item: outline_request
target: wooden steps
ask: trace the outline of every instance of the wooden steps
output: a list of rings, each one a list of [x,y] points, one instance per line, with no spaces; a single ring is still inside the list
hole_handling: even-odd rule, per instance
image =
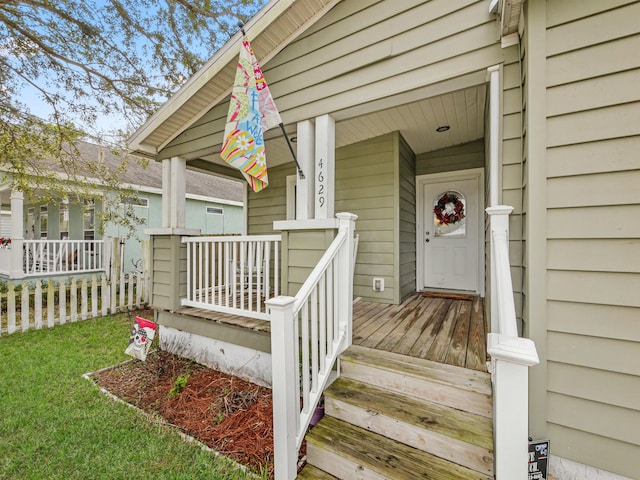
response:
[[[325,416],[307,435],[307,464],[298,477],[302,479],[392,479],[487,480],[493,478],[493,450],[491,408],[491,386],[488,374],[362,347],[351,347],[341,358],[341,376],[325,393]]]
[[[312,465],[307,464],[303,469],[297,476],[297,480],[340,480],[335,477],[317,468]]]
[[[375,350],[358,346],[351,346],[341,357],[341,371],[342,376],[387,389],[467,411],[488,417],[492,417],[492,394],[490,376],[486,373],[431,361],[379,350]]]

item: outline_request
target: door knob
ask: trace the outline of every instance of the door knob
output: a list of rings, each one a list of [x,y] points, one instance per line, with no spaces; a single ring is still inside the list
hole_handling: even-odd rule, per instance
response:
[[[428,237],[426,240],[427,244],[430,240]]]

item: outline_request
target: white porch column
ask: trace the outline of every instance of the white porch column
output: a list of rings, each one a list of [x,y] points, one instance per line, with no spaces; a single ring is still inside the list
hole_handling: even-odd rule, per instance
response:
[[[334,218],[335,160],[335,121],[330,115],[326,114],[316,118],[315,125],[316,129],[315,136],[316,140],[315,151],[315,219],[322,219]]]
[[[296,174],[296,219],[301,219],[305,220],[314,218],[314,205],[315,171],[314,164],[315,142],[315,130],[313,122],[310,119],[297,123],[297,158],[301,168],[306,178],[302,179]]]
[[[161,226],[164,228],[170,228],[171,190],[171,159],[164,159],[162,162],[162,187],[163,191],[162,196],[162,219]]]
[[[13,189],[10,196],[11,206],[11,223],[12,227],[11,238],[11,255],[10,278],[20,278],[24,277],[23,260],[24,223],[24,193],[18,189]]]
[[[499,205],[500,165],[500,127],[501,123],[500,118],[500,65],[495,65],[487,69],[489,81],[489,169],[490,176],[489,181],[489,206],[492,207]]]
[[[170,187],[169,204],[169,228],[185,228],[186,206],[186,160],[179,157],[172,157],[170,160],[170,176],[169,183]]]

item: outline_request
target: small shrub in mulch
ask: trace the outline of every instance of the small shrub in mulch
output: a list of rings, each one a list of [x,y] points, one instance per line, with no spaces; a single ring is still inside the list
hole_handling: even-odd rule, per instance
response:
[[[155,351],[148,355],[146,362],[134,360],[96,374],[95,379],[100,386],[121,399],[151,414],[158,414],[171,424],[218,452],[232,458],[257,472],[267,472],[271,478],[273,474],[273,443],[272,398],[270,390],[232,376],[208,368],[196,363],[163,351]]]

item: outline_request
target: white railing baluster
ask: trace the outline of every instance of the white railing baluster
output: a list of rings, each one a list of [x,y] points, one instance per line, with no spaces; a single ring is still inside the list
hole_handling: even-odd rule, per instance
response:
[[[309,323],[309,306],[308,301],[305,300],[305,302],[301,308],[301,331],[302,353],[301,359],[302,377],[302,385],[303,413],[309,413],[310,404],[310,352]]]
[[[316,395],[318,391],[318,369],[319,359],[318,344],[319,340],[318,335],[318,286],[316,285],[311,294],[310,307],[311,311],[311,368],[312,375],[311,382],[311,392]]]
[[[325,290],[326,288],[326,270],[318,284],[318,311],[319,349],[319,366],[320,372],[325,372],[326,358],[327,351],[326,336],[327,331],[326,300]]]
[[[254,288],[253,284],[254,268],[254,255],[255,251],[253,242],[247,242],[247,262],[248,266],[246,276],[248,280],[247,281],[248,298],[247,299],[247,309],[251,311],[253,308],[253,296]]]
[[[187,286],[186,284],[187,297],[191,299],[195,297],[194,293],[194,289],[192,287],[192,275],[191,273],[193,261],[192,258],[192,250],[195,244],[187,244],[186,248],[187,260],[187,269],[188,267],[187,276]]]
[[[217,280],[218,284],[218,304],[221,305],[223,304],[223,293],[224,279],[223,275],[224,259],[225,257],[222,256],[222,243],[217,241],[218,258],[217,262],[218,268],[218,276]],[[213,244],[216,245],[216,242]]]
[[[264,270],[264,296],[266,300],[272,297],[270,289],[271,280],[270,279],[271,271],[270,267],[271,257],[271,248],[272,242],[265,242],[265,247]],[[278,295],[275,291],[273,296]],[[277,245],[274,241],[273,245]],[[266,312],[266,305],[265,310]]]
[[[202,248],[203,244],[202,242],[199,242],[194,245],[195,247],[194,255],[198,260],[198,275],[197,290],[199,293],[199,298],[202,303],[203,300],[203,277],[204,273],[203,270],[204,262],[203,253],[204,253]]]
[[[255,274],[256,282],[256,296],[255,307],[256,311],[261,312],[261,300],[263,291],[262,290],[263,287],[262,282],[263,250],[265,246],[268,246],[268,243],[263,243],[261,242],[256,244],[256,276]]]
[[[205,280],[204,288],[205,292],[204,301],[205,303],[209,303],[209,294],[210,272],[210,255],[211,245],[203,242],[201,249],[204,249],[205,253],[204,264],[204,282]]]

